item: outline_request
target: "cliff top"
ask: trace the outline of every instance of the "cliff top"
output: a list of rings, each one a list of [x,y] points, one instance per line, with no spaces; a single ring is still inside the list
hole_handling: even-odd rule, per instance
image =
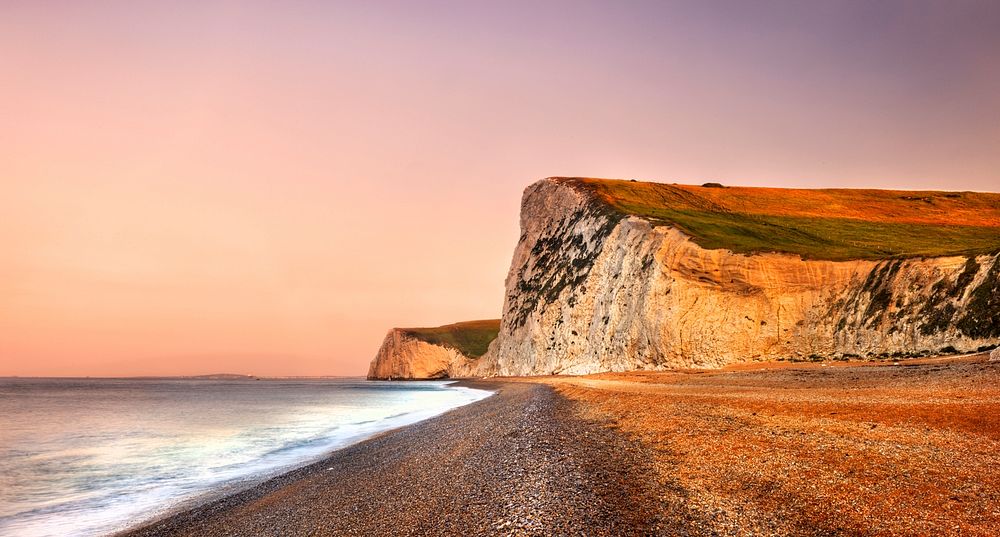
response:
[[[644,218],[657,225],[672,225],[682,230],[705,249],[727,249],[741,253],[780,252],[800,255],[805,258],[835,260],[986,254],[1000,250],[1000,193],[855,189],[794,189],[747,187],[727,187],[712,183],[702,186],[587,178],[556,177],[547,179],[583,190],[621,215],[632,215]]]
[[[453,348],[471,358],[478,358],[486,352],[489,344],[497,337],[500,327],[500,319],[490,320],[466,321],[437,327],[417,328],[399,328],[398,330],[415,338],[429,343]]]

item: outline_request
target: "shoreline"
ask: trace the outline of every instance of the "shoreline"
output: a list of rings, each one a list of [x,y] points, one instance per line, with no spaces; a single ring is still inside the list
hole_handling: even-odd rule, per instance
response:
[[[509,535],[852,535],[989,535],[1000,522],[1000,477],[990,470],[1000,465],[1000,365],[981,355],[912,362],[901,368],[890,363],[825,366],[802,364],[746,369],[608,373],[585,376],[458,380],[457,386],[495,391],[494,395],[420,422],[395,429],[332,453],[329,457],[234,494],[117,534],[131,537],[179,535]]]
[[[240,481],[223,484],[218,487],[181,500],[164,509],[146,513],[150,517],[137,522],[126,521],[121,528],[108,533],[109,537],[129,535],[181,515],[252,493],[256,489],[269,489],[286,485],[288,480],[294,480],[299,474],[314,471],[314,466],[320,466],[341,451],[377,439],[383,435],[418,425],[452,411],[489,398],[496,394],[496,386],[461,386],[462,379],[418,379],[413,382],[444,382],[453,387],[474,389],[486,393],[478,399],[447,410],[440,414],[425,417],[416,422],[397,424],[387,429],[354,438],[348,444],[337,447],[321,455],[304,459],[296,466],[275,469],[252,476],[247,476]],[[157,378],[149,377],[134,377],[121,380],[218,380],[209,379],[170,377]],[[342,377],[299,377],[294,380],[325,380],[331,378],[367,381],[364,376]],[[275,378],[259,378],[251,380],[288,380]],[[220,379],[225,382],[231,379]]]
[[[652,477],[652,467],[637,458],[633,443],[603,424],[577,417],[572,403],[544,384],[461,379],[459,386],[494,391],[494,395],[420,422],[389,431],[334,452],[325,459],[281,475],[237,493],[119,532],[117,536],[330,534],[341,535],[413,534],[458,535],[548,531],[612,535],[642,527],[653,533],[660,518],[649,513],[656,505],[654,489],[643,485]]]

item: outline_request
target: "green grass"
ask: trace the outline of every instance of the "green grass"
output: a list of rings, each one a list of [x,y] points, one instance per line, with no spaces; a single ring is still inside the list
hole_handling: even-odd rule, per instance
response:
[[[463,322],[431,328],[406,328],[401,330],[418,339],[429,343],[453,348],[471,358],[477,358],[485,354],[490,343],[497,337],[500,327],[500,320],[481,320]]]
[[[636,214],[647,218],[657,224],[673,224],[689,235],[701,246],[707,249],[725,248],[740,253],[778,252],[797,254],[805,258],[835,260],[864,259],[880,259],[900,257],[931,257],[955,255],[976,255],[1000,250],[1000,229],[987,227],[919,224],[899,224],[830,218],[810,218],[763,215],[747,215],[659,209]]]
[[[723,189],[590,179],[571,179],[621,214],[640,216],[658,225],[673,225],[692,237],[693,241],[706,249],[727,249],[741,253],[779,252],[797,254],[805,258],[833,260],[927,257],[986,254],[1000,251],[1000,198],[998,194],[851,190],[825,190],[820,191],[745,188]],[[963,225],[972,219],[979,225]],[[836,217],[848,213],[852,217]]]

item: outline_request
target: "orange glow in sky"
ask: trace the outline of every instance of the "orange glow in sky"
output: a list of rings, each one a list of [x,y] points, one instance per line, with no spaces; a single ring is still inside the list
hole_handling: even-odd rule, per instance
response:
[[[469,2],[4,2],[0,12],[0,375],[145,375],[229,372],[265,375],[362,375],[389,327],[434,325],[499,316],[510,253],[518,237],[518,209],[522,188],[545,175],[577,175],[766,186],[1000,190],[1000,8],[986,3],[904,2],[720,2],[578,3]]]

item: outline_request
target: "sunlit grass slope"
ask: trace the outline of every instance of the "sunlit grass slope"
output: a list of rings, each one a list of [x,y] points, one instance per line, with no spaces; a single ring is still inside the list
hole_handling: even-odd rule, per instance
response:
[[[834,260],[945,256],[991,253],[1000,250],[1000,193],[839,189],[818,190],[684,185],[583,178],[557,178],[586,189],[620,215],[633,215],[645,218],[656,224],[673,225],[690,235],[697,244],[708,249],[723,248],[742,253],[777,252],[797,254],[805,258]]]
[[[484,320],[461,322],[453,324],[430,328],[406,328],[400,330],[418,339],[434,344],[453,348],[472,358],[477,358],[485,353],[489,344],[497,337],[500,327],[500,320]]]

